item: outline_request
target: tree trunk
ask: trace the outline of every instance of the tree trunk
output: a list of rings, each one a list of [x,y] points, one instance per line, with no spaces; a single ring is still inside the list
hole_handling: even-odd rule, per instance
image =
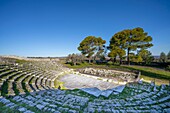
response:
[[[116,57],[114,57],[114,64],[116,61]]]
[[[130,51],[128,47],[127,54],[127,60],[129,66],[130,64],[130,60],[129,55]]]
[[[120,58],[120,65],[122,65],[122,58]]]
[[[89,56],[89,65],[91,62],[91,58]]]
[[[93,62],[93,63],[97,63],[96,62],[97,57],[95,56],[94,55]]]

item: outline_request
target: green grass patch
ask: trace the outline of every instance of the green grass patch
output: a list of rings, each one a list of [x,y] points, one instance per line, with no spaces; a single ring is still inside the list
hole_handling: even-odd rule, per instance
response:
[[[0,103],[0,113],[21,113],[21,112],[14,110],[16,109],[11,109],[5,106],[4,104]]]
[[[152,77],[141,75],[140,78],[142,79],[143,77],[144,81],[145,81],[149,83],[152,81],[156,81],[155,82],[156,85],[167,84],[168,85],[169,84],[169,80],[165,79],[159,79]]]
[[[83,97],[85,97],[89,98],[89,101],[92,101],[98,97],[96,97],[83,91],[79,89],[74,89],[72,90],[66,90],[66,94],[71,94]]]
[[[124,66],[126,65],[122,66],[122,67],[132,70],[136,70],[141,71],[141,74],[147,76],[156,78],[161,79],[166,79],[170,80],[170,72],[160,69],[151,67],[141,66]]]
[[[16,83],[13,83],[13,89],[15,94],[18,95],[19,95],[19,90],[17,88]]]
[[[64,82],[62,82],[57,79],[54,81],[54,87],[57,89],[66,89],[66,87],[64,87]]]
[[[24,91],[28,96],[29,92],[26,87],[26,84],[22,82],[22,86]]]
[[[96,64],[83,63],[79,65],[72,66],[69,64],[65,64],[62,62],[66,67],[76,69],[84,68],[88,67],[95,68],[110,69],[112,69],[120,71],[132,72],[133,71],[140,71],[142,75],[159,79],[165,79],[170,80],[170,72],[168,71],[166,71],[162,69],[156,68],[146,66],[142,66],[130,65],[132,66],[125,65],[119,66],[119,65],[103,64],[100,65]]]
[[[21,64],[29,61],[24,60],[16,59],[15,59],[15,62]]]
[[[1,95],[5,97],[6,95],[7,97],[8,91],[8,82],[6,80],[1,87]]]
[[[80,68],[88,67],[92,65],[94,64],[85,63],[82,63],[78,65],[73,65],[73,66],[69,64],[66,64],[62,62],[64,66],[68,67],[69,68],[75,69]]]

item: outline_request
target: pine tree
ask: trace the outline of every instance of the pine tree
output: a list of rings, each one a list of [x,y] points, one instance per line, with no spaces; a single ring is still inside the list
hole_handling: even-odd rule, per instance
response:
[[[130,54],[134,51],[138,50],[139,49],[146,49],[153,46],[153,44],[149,42],[153,41],[152,40],[152,37],[147,34],[142,28],[138,27],[133,29],[128,29],[121,31],[117,33],[111,38],[109,48],[110,48],[110,52],[109,56],[110,56],[114,57],[119,56],[120,60],[122,59],[122,58],[125,54],[125,50],[127,50],[127,59],[129,66],[130,64]]]
[[[100,55],[104,52],[104,44],[107,42],[100,37],[96,38],[98,37],[93,36],[89,36],[85,38],[79,45],[78,50],[82,52],[81,53],[87,57],[88,59],[89,57],[89,64],[92,58],[93,55],[94,58]]]
[[[159,61],[165,63],[167,60],[166,54],[163,52],[161,52]]]
[[[138,49],[146,49],[152,47],[153,45],[154,44],[150,43],[152,41],[152,37],[147,35],[149,34],[145,32],[144,31],[142,28],[138,27],[131,30],[128,30],[127,35],[128,33],[129,38],[128,36],[127,47],[127,53],[128,65],[130,65],[129,54],[131,51],[136,51]]]
[[[170,50],[167,55],[167,60],[170,61]]]

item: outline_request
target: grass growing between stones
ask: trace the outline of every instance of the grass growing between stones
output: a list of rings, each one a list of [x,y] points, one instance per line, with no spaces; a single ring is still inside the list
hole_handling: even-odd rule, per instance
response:
[[[97,97],[94,96],[85,92],[80,90],[81,89],[74,89],[72,90],[66,90],[66,94],[71,94],[83,97],[85,97],[89,98],[89,101],[91,101],[97,98]]]
[[[17,88],[16,83],[13,83],[13,89],[16,95],[19,95],[19,90]]]
[[[93,101],[95,99],[105,100],[106,99],[122,99],[129,98],[141,93],[146,92],[146,91],[135,89],[131,88],[127,86],[126,86],[123,91],[119,94],[113,94],[113,93],[108,97],[101,96],[97,97],[96,97],[85,92],[80,90],[81,89],[67,90],[66,89],[66,94],[71,94],[75,95],[89,98],[89,101]],[[146,84],[148,84],[147,82]]]
[[[9,107],[6,107],[4,104],[0,103],[0,113],[22,113],[18,111],[17,111],[14,109],[9,109]]]
[[[106,99],[122,99],[130,97],[137,94],[137,93],[134,92],[134,89],[130,88],[126,86],[124,90],[119,94],[116,95],[112,93],[109,97],[106,97],[102,96],[96,97],[85,92],[80,90],[81,89],[67,90],[66,89],[66,94],[71,94],[75,95],[89,98],[89,101],[93,101],[95,99],[105,100]]]
[[[5,97],[7,96],[8,92],[8,82],[6,80],[1,87],[1,95]]]
[[[126,86],[123,91],[119,94],[118,95],[112,94],[109,96],[109,99],[122,99],[130,97],[133,95],[134,95],[134,93],[133,89]],[[133,92],[133,93],[132,94],[132,92]]]
[[[24,91],[28,96],[29,92],[26,88],[26,84],[22,82],[22,86]]]
[[[21,107],[23,107],[27,108],[27,109],[32,111],[36,113],[48,113],[46,112],[45,112],[36,108],[37,107],[31,107],[26,104],[22,103],[20,103],[13,101],[14,103]],[[13,110],[17,112],[15,113],[23,113],[16,110]]]
[[[15,73],[17,71],[10,71],[6,73],[1,75],[1,79],[2,78],[6,79],[4,78]]]

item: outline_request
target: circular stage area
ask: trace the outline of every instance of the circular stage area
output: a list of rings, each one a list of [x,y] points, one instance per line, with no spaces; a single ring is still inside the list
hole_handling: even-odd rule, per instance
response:
[[[62,76],[59,80],[63,82],[64,82],[64,86],[69,89],[74,89],[89,88],[93,88],[95,87],[101,90],[111,89],[116,87],[120,85],[116,84],[113,84],[115,83],[105,81],[98,79],[93,78],[80,75],[73,74],[69,74],[69,75]]]

